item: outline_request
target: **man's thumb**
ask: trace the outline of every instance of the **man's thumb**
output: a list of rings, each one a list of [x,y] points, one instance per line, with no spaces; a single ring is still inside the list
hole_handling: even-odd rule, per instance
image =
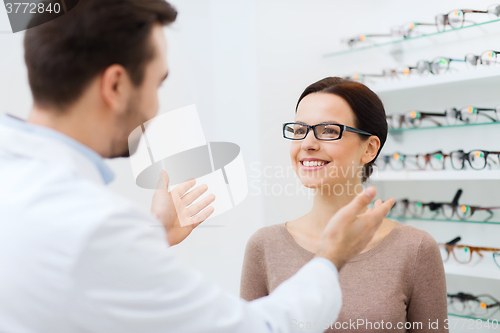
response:
[[[166,171],[162,170],[161,169],[159,176],[159,180],[157,185],[157,189],[160,190],[168,190],[169,178],[169,177]]]

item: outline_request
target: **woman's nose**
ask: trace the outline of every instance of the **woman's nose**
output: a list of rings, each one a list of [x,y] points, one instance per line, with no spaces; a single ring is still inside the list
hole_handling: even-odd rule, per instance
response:
[[[301,149],[306,150],[318,150],[319,148],[319,142],[314,135],[314,133],[311,129],[307,134],[306,137],[302,140]]]

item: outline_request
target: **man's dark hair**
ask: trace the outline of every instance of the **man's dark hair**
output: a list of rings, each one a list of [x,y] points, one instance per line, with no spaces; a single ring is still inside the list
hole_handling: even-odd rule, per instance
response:
[[[382,102],[376,94],[362,83],[357,82],[337,77],[327,77],[308,86],[300,96],[296,108],[296,113],[301,100],[308,95],[314,93],[329,93],[339,96],[347,102],[353,111],[355,118],[355,127],[362,130],[377,136],[380,140],[380,146],[376,156],[373,160],[365,164],[363,169],[362,182],[365,182],[372,173],[374,163],[386,141],[388,132],[388,127],[385,110]],[[368,139],[368,136],[360,135],[361,139]]]
[[[155,57],[155,51],[150,39],[152,28],[155,23],[167,25],[175,21],[178,12],[165,0],[80,0],[74,9],[54,20],[27,30],[24,38],[25,60],[27,66],[29,82],[35,103],[41,106],[62,109],[76,101],[93,79],[111,65],[116,64],[122,65],[127,71],[134,85],[138,86],[142,84],[147,63]]]

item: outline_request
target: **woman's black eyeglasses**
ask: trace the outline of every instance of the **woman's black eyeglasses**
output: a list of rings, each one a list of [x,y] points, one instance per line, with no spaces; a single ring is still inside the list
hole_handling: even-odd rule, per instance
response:
[[[324,141],[330,141],[337,140],[341,139],[344,131],[351,132],[363,135],[371,136],[374,135],[365,131],[354,128],[349,126],[333,123],[322,123],[314,125],[309,125],[302,123],[283,123],[283,137],[287,139],[294,140],[303,140],[308,135],[309,130],[313,130],[314,135],[316,139]]]

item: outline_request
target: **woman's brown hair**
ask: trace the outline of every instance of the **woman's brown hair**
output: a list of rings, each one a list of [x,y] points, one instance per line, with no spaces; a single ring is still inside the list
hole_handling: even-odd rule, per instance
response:
[[[379,138],[381,144],[376,156],[373,160],[365,164],[363,170],[362,182],[365,182],[372,173],[374,163],[386,141],[388,130],[385,111],[383,104],[379,97],[371,90],[363,84],[358,82],[337,77],[327,77],[308,86],[300,96],[296,108],[296,113],[301,100],[306,96],[313,93],[328,93],[336,95],[345,100],[351,108],[355,116],[355,122],[354,126],[358,129],[371,133]],[[369,137],[361,135],[365,140]]]

